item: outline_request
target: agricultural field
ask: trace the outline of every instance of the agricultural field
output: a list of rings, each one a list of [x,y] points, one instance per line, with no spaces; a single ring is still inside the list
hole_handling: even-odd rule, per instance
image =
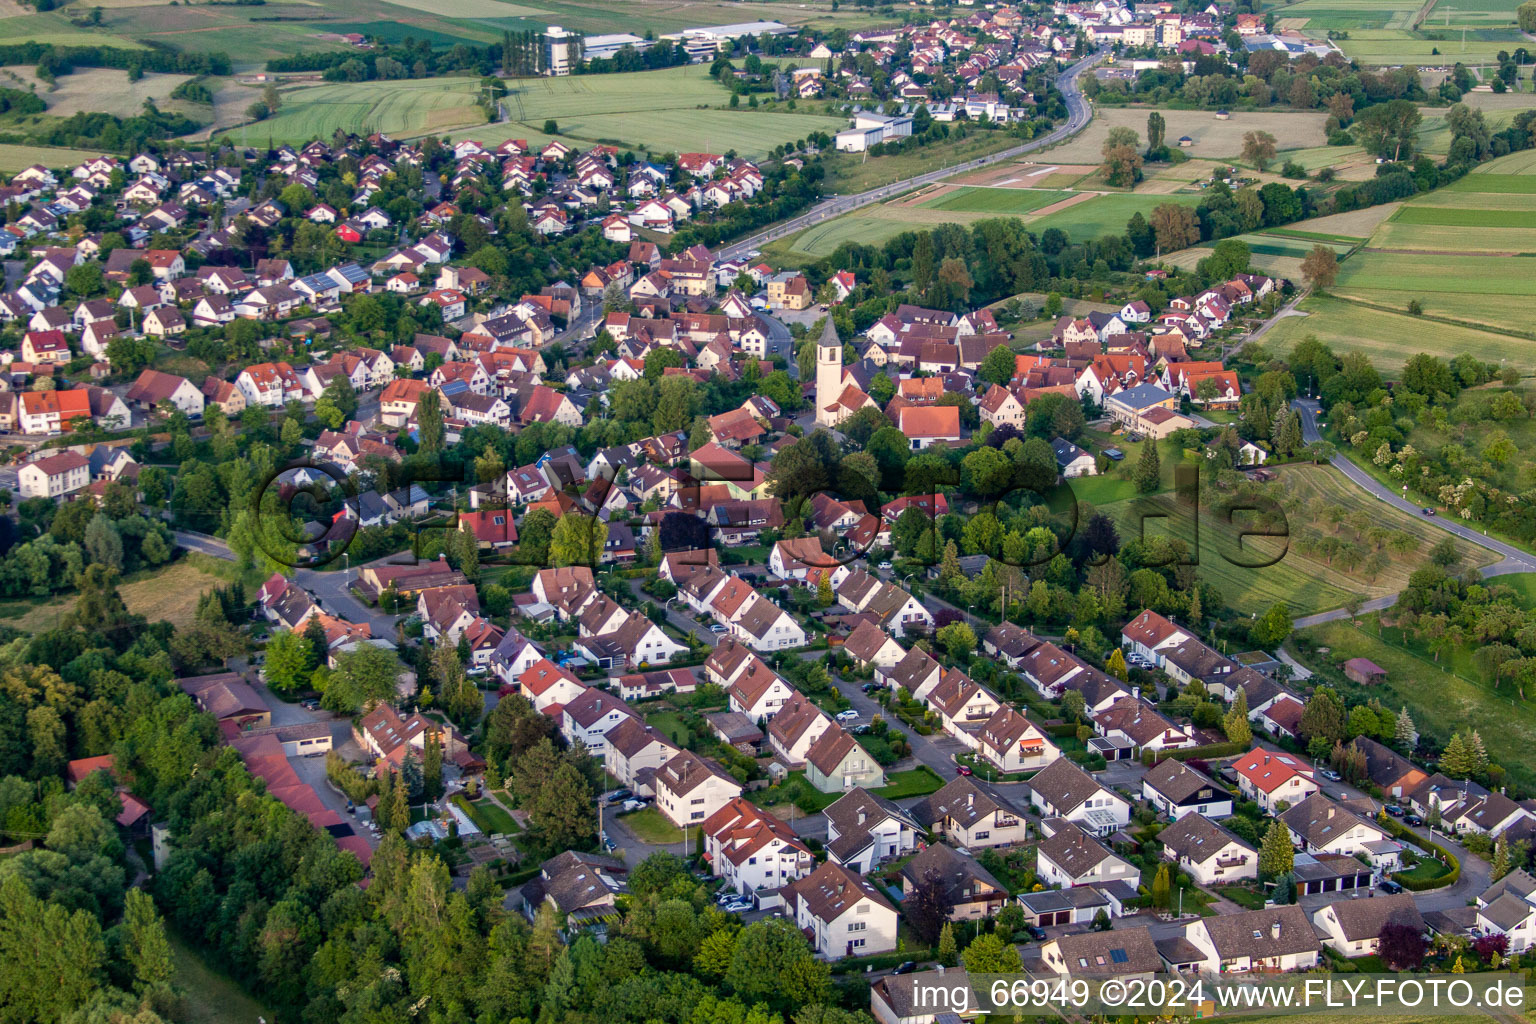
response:
[[[1240,613],[1262,612],[1278,601],[1285,601],[1295,616],[1306,615],[1341,606],[1352,593],[1368,599],[1398,592],[1405,586],[1409,575],[1427,560],[1429,550],[1444,533],[1406,513],[1378,506],[1332,467],[1304,465],[1281,466],[1278,479],[1264,490],[1285,509],[1291,535],[1288,541],[1238,536],[1244,525],[1227,524],[1215,510],[1204,508],[1199,526],[1199,576],[1219,588],[1228,604]],[[1362,567],[1347,572],[1337,559],[1332,563],[1308,551],[1308,531],[1319,529],[1317,510],[1329,504],[1355,510],[1367,501],[1371,522],[1394,534],[1408,534],[1419,544],[1406,554],[1393,553],[1383,569],[1373,576]],[[1193,546],[1195,525],[1187,507],[1175,502],[1170,495],[1107,502],[1098,509],[1116,520],[1122,536],[1141,535],[1143,525],[1148,534],[1181,538]],[[1465,564],[1484,565],[1496,560],[1490,551],[1461,543],[1457,548]],[[1346,524],[1331,533],[1363,550],[1383,550]],[[1276,564],[1254,569],[1231,563],[1235,561],[1259,562],[1277,556]]]
[[[1447,359],[1466,352],[1488,361],[1512,360],[1518,365],[1530,365],[1531,342],[1527,339],[1412,317],[1405,313],[1379,310],[1332,295],[1307,297],[1298,308],[1308,316],[1282,319],[1264,338],[1265,347],[1278,353],[1288,352],[1294,343],[1311,334],[1330,345],[1336,353],[1362,352],[1388,376],[1399,371],[1407,358],[1421,351],[1431,351]],[[1345,266],[1363,258],[1358,253]]]
[[[1354,35],[1358,30],[1379,29],[1407,30],[1412,27],[1413,18],[1422,4],[1414,0],[1302,0],[1302,2],[1285,6],[1279,13],[1287,23],[1287,27],[1304,28],[1310,33],[1320,35],[1329,30],[1345,30]]]
[[[1361,242],[1364,237],[1352,237],[1320,232],[1279,228],[1236,236],[1249,246],[1252,257],[1252,266],[1263,273],[1299,280],[1302,261],[1314,245],[1320,243],[1330,247],[1341,257]],[[1191,269],[1214,250],[1214,243],[1203,243],[1167,257],[1168,263]]]
[[[1182,136],[1189,136],[1194,143],[1183,150],[1188,156],[1230,161],[1240,155],[1244,133],[1253,130],[1269,131],[1274,136],[1281,151],[1322,146],[1326,141],[1323,129],[1327,114],[1310,112],[1249,112],[1221,121],[1212,111],[1162,110],[1166,125],[1166,143],[1174,147]],[[1045,152],[1044,157],[1063,163],[1099,164],[1103,144],[1111,127],[1131,127],[1146,143],[1146,122],[1150,109],[1100,106],[1088,127],[1072,139]]]
[[[277,115],[249,128],[264,138],[269,134],[275,142],[299,142],[314,138],[327,138],[338,129],[359,134],[381,131],[400,137],[444,132],[484,122],[484,114],[477,102],[478,82],[472,79],[437,78],[417,80],[300,86],[281,90],[282,106]],[[260,94],[250,89],[249,97],[253,102]]]
[[[40,164],[52,168],[73,166],[100,153],[96,152],[62,148],[20,145],[0,144],[0,172],[16,172],[34,164]]]
[[[1425,37],[1421,34],[1399,29],[1350,31],[1350,38],[1337,43],[1347,57],[1366,65],[1383,66],[1406,64],[1447,65],[1455,63],[1492,63],[1499,50],[1507,51],[1519,44],[1519,37],[1512,32],[1507,39],[1483,40],[1469,36],[1463,41],[1455,29],[1443,41]]]
[[[53,88],[36,77],[35,67],[10,66],[0,68],[0,87],[34,90],[47,103],[49,115],[68,117],[81,112],[112,114],[121,117],[131,117],[142,113],[144,100],[151,98],[162,111],[183,112],[193,117],[199,108],[206,119],[209,107],[169,100],[171,92],[192,76],[154,73],[144,73],[138,82],[129,81],[127,71],[103,68],[79,68],[69,74],[59,76]]]
[[[503,102],[511,120],[455,134],[454,139],[471,137],[492,146],[508,138],[548,139],[542,128],[547,120],[556,120],[560,137],[582,143],[605,142],[655,153],[732,150],[749,158],[760,158],[778,144],[799,140],[814,132],[837,132],[848,125],[845,119],[783,110],[725,109],[726,92],[708,75],[704,64],[620,75],[578,76],[515,81]]]
[[[31,41],[60,46],[106,45],[131,49],[144,49],[145,45],[126,36],[115,35],[105,30],[90,30],[74,27],[67,18],[56,12],[38,13],[14,13],[30,9],[18,6],[12,9],[13,16],[0,17],[0,37],[8,41]]]
[[[150,621],[166,620],[182,629],[194,622],[197,600],[205,593],[227,582],[189,559],[185,559],[167,566],[134,574],[119,585],[119,591],[129,612],[143,615]],[[0,613],[0,623],[27,632],[40,632],[56,627],[75,608],[76,596],[71,593],[52,600],[41,602],[9,602]]]
[[[1426,315],[1517,333],[1529,333],[1529,304],[1536,291],[1536,276],[1522,255],[1536,253],[1536,154],[1521,152],[1489,163],[1451,185],[1402,204],[1374,230],[1365,248],[1343,264],[1333,291],[1337,297],[1405,311],[1410,301],[1420,302]]]
[[[770,243],[764,247],[765,254],[797,265],[825,258],[846,242],[867,245],[879,245],[904,231],[914,229],[913,223],[868,216],[861,212],[817,224],[795,235]]]

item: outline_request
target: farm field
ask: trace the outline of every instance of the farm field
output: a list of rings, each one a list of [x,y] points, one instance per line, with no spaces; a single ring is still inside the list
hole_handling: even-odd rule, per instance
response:
[[[1184,151],[1188,156],[1230,160],[1241,152],[1243,135],[1250,130],[1269,131],[1277,140],[1277,146],[1281,151],[1322,146],[1326,141],[1323,129],[1326,113],[1245,112],[1240,116],[1220,121],[1212,111],[1164,110],[1167,145],[1176,146],[1178,138],[1187,135],[1195,141]],[[1104,107],[1096,108],[1094,119],[1086,129],[1072,139],[1035,157],[1053,162],[1095,164],[1101,161],[1101,149],[1111,127],[1129,127],[1136,131],[1144,146],[1146,139],[1146,123],[1150,107]]]
[[[1245,234],[1237,237],[1248,246],[1252,255],[1252,265],[1263,273],[1296,279],[1300,277],[1301,262],[1314,245],[1320,243],[1326,245],[1342,256],[1364,239],[1313,231],[1303,231],[1295,229],[1273,229],[1268,231]],[[1174,265],[1191,269],[1214,250],[1214,242],[1192,247],[1167,257],[1167,261]]]
[[[1518,37],[1513,33],[1506,40],[1484,40],[1468,37],[1464,42],[1456,32],[1455,38],[1435,41],[1404,30],[1388,29],[1379,31],[1351,29],[1350,38],[1337,44],[1349,58],[1368,65],[1437,64],[1492,62],[1499,51],[1508,51],[1512,45],[1518,45]]]
[[[1427,350],[1447,359],[1466,352],[1488,361],[1512,360],[1518,365],[1529,365],[1531,346],[1530,340],[1412,317],[1405,313],[1387,312],[1332,296],[1312,296],[1304,299],[1299,308],[1310,316],[1283,318],[1265,337],[1265,346],[1278,353],[1288,352],[1295,342],[1311,334],[1330,345],[1336,353],[1360,352],[1368,356],[1387,375],[1397,372],[1409,356]],[[1343,266],[1362,259],[1359,253]]]
[[[868,245],[879,245],[904,231],[914,229],[914,223],[862,215],[862,211],[857,214],[837,218],[811,227],[797,234],[765,246],[765,254],[792,261],[809,262],[825,258],[846,242]]]
[[[0,69],[0,86],[27,89],[35,87],[38,95],[46,102],[50,116],[69,117],[79,112],[106,113],[122,117],[131,117],[142,113],[144,100],[153,99],[160,110],[184,112],[193,117],[197,105],[169,99],[171,92],[192,76],[154,73],[144,73],[139,81],[131,82],[126,71],[106,68],[79,68],[69,74],[59,76],[53,89],[36,77],[35,67],[9,66]],[[205,120],[210,110],[206,104],[201,107]]]
[[[402,137],[437,132],[484,122],[484,113],[476,102],[478,82],[471,79],[433,79],[307,86],[282,90],[283,105],[279,113],[251,128],[277,142],[294,142],[328,137],[338,129],[363,135],[377,130]]]
[[[0,37],[8,41],[31,41],[60,46],[107,45],[132,49],[145,49],[144,44],[126,36],[119,36],[107,31],[86,30],[74,27],[66,17],[54,12],[21,14],[11,17],[0,18]]]
[[[1409,29],[1415,13],[1421,5],[1413,0],[1301,0],[1303,2],[1286,6],[1280,13],[1291,27],[1303,27],[1313,33],[1321,33],[1327,30],[1345,30],[1353,33],[1363,29]]]
[[[16,172],[34,164],[42,164],[50,168],[71,167],[100,153],[96,152],[62,148],[4,144],[0,144],[0,172]]]
[[[747,158],[760,158],[777,144],[798,140],[815,131],[835,132],[847,126],[845,119],[794,112],[723,108],[727,94],[708,74],[704,64],[647,72],[516,81],[503,101],[511,120],[453,134],[455,139],[469,137],[493,145],[508,138],[547,139],[542,129],[547,120],[557,121],[560,137],[589,142],[602,141],[657,153],[734,150]]]

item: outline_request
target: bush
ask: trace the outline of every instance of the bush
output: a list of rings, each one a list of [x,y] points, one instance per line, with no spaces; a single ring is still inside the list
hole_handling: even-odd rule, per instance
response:
[[[1282,176],[1289,178],[1300,179],[1305,179],[1308,175],[1305,167],[1295,160],[1287,160],[1283,165],[1281,172]]]

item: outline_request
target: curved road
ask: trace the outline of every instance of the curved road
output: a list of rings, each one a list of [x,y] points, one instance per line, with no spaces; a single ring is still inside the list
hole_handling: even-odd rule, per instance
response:
[[[1077,86],[1078,77],[1105,57],[1109,51],[1100,50],[1080,60],[1057,77],[1056,86],[1063,96],[1069,112],[1069,120],[1046,135],[1023,144],[964,163],[950,166],[850,196],[835,196],[823,201],[804,213],[777,223],[764,231],[722,248],[716,256],[721,259],[738,258],[768,242],[787,236],[826,219],[875,203],[920,186],[947,179],[963,172],[1010,159],[1061,141],[1086,127],[1092,117],[1092,109]]]
[[[1536,556],[1470,527],[1455,519],[1439,516],[1425,517],[1426,522],[1447,532],[1502,556],[1500,561],[1479,569],[1484,578],[1513,573],[1536,572]],[[1408,514],[1422,515],[1422,507],[1407,500],[1399,493],[1381,483],[1342,454],[1337,454],[1331,461],[1350,481],[1376,498]],[[1319,402],[1297,399],[1291,406],[1301,414],[1304,440],[1311,443],[1322,439],[1316,419],[1319,410]],[[1338,609],[1297,619],[1294,625],[1298,628],[1349,617],[1347,610]],[[1361,611],[1377,611],[1393,606],[1397,595],[1389,595],[1362,604]]]

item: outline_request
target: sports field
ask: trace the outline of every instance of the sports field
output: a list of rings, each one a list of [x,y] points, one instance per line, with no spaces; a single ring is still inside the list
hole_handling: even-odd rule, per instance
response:
[[[282,106],[278,114],[252,127],[250,131],[270,135],[275,142],[298,142],[331,136],[337,129],[362,135],[380,131],[401,137],[443,132],[484,122],[484,114],[477,102],[478,80],[439,78],[431,79],[305,86],[281,90]],[[253,89],[250,96],[254,101],[258,95]]]
[[[1050,189],[1027,189],[966,187],[951,191],[921,204],[924,208],[1005,215],[1024,215],[1068,198],[1075,193]]]
[[[1157,206],[1170,203],[1195,207],[1201,197],[1193,195],[1130,194],[1102,195],[1029,222],[1030,230],[1038,234],[1052,228],[1058,228],[1066,232],[1073,241],[1083,241],[1097,238],[1105,234],[1123,234],[1130,217],[1138,211],[1150,220],[1153,209]]]

